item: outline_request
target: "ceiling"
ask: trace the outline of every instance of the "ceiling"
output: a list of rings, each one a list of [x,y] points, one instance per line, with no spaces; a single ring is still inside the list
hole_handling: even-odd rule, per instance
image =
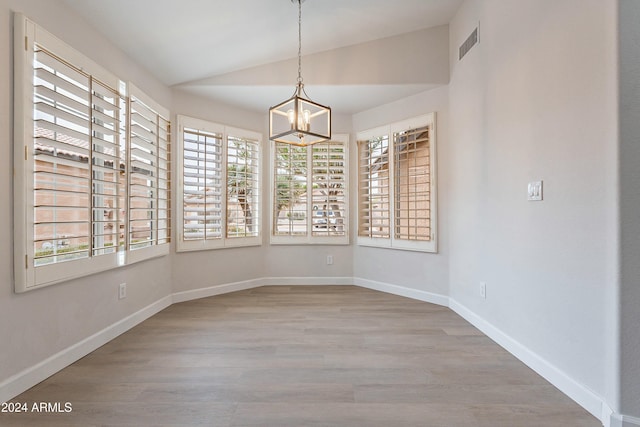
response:
[[[239,71],[295,59],[298,46],[297,5],[288,0],[63,0],[66,4],[80,14],[98,31],[166,84],[219,101],[259,112],[290,96],[294,89],[297,67],[293,61],[292,79],[290,84],[262,82],[258,84],[214,84],[211,79],[221,75],[228,76]],[[302,76],[306,76],[304,56],[368,42],[446,24],[452,19],[463,0],[304,0],[302,7],[302,45],[303,55]],[[433,87],[425,84],[345,85],[324,82],[316,88],[309,81],[306,88],[312,99],[331,106],[335,112],[351,114]]]

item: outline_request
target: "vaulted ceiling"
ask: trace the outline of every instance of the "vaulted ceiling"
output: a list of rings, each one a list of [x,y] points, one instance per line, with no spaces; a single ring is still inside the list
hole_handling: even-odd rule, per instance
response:
[[[297,74],[298,4],[287,0],[63,0],[95,28],[166,84],[222,102],[261,112],[292,94]],[[302,73],[309,96],[316,101],[329,105],[338,113],[350,114],[446,83],[448,76],[446,28],[435,28],[447,24],[452,18],[463,0],[305,0],[302,5]],[[397,71],[384,73],[385,68]]]

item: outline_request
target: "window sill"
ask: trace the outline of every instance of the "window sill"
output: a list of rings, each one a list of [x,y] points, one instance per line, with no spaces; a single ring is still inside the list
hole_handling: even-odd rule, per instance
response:
[[[248,247],[255,247],[262,246],[262,237],[260,236],[255,237],[238,239],[226,239],[226,241],[196,241],[178,242],[176,246],[176,252],[180,253],[185,252],[205,251]]]
[[[379,239],[363,238],[359,237],[356,243],[358,246],[385,249],[430,253],[436,254],[438,253],[436,241],[424,242],[405,242],[391,241],[388,239]]]
[[[271,236],[269,244],[275,246],[289,245],[310,246],[348,246],[350,243],[348,236],[330,237],[314,237],[302,236],[298,238],[289,236]]]

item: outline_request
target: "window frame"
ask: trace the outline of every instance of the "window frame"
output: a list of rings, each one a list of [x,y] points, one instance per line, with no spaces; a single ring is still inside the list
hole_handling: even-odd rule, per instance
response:
[[[345,203],[343,224],[344,228],[344,235],[328,236],[313,236],[313,195],[309,191],[309,187],[313,188],[313,146],[323,144],[321,143],[306,146],[307,150],[306,156],[307,158],[307,204],[305,213],[308,220],[306,224],[306,233],[303,235],[275,235],[275,200],[276,182],[275,178],[276,158],[276,141],[270,141],[270,171],[269,180],[270,184],[269,199],[270,215],[269,213],[270,227],[270,245],[349,245],[350,241],[349,232],[350,207],[349,156],[349,134],[333,134],[331,141],[342,143],[344,150],[344,205]]]
[[[176,252],[184,252],[254,246],[260,246],[262,242],[262,208],[261,204],[262,196],[261,192],[262,134],[257,132],[228,126],[184,115],[177,115],[177,132],[175,156],[177,165],[176,174],[176,216]],[[222,234],[220,238],[214,239],[203,239],[184,240],[184,132],[185,128],[222,135],[221,154],[222,181],[221,186],[221,228]],[[258,190],[257,201],[258,213],[256,219],[258,229],[257,236],[237,237],[228,237],[227,219],[228,205],[227,169],[228,155],[228,136],[256,141],[258,152],[256,189]]]
[[[129,106],[127,110],[127,139],[126,144],[127,156],[125,165],[127,180],[127,187],[125,191],[125,195],[127,206],[126,222],[125,226],[126,234],[126,262],[129,264],[157,257],[164,256],[170,253],[171,232],[171,132],[170,111],[156,102],[130,82],[126,85],[128,90],[127,102]],[[132,173],[131,169],[132,157],[131,151],[132,147],[131,139],[132,133],[131,128],[132,118],[130,105],[133,101],[133,97],[139,101],[158,116],[167,122],[167,151],[168,155],[167,164],[164,170],[166,175],[167,187],[167,205],[165,209],[167,225],[166,234],[166,243],[158,244],[156,235],[156,243],[145,247],[135,249],[131,249],[132,242],[131,237],[133,232],[130,225],[132,214],[131,202],[132,194],[131,188],[132,182]],[[161,212],[160,207],[156,205],[155,212]],[[161,179],[158,175],[155,179],[156,183]],[[156,184],[156,193],[159,187]],[[156,221],[160,218],[158,214]],[[157,233],[158,229],[154,232]]]
[[[124,178],[120,173],[115,181],[115,194],[116,206],[108,208],[115,212],[112,223],[124,225],[124,234],[128,235],[128,220],[130,213],[128,204],[130,172],[128,155],[130,130],[126,123],[129,119],[129,99],[127,91],[132,91],[156,106],[150,99],[131,84],[125,82],[21,14],[15,13],[14,18],[14,140],[13,174],[14,278],[14,292],[20,293],[48,286],[168,254],[170,249],[170,234],[165,243],[131,253],[127,236],[114,252],[93,254],[96,248],[98,253],[104,250],[94,247],[95,242],[91,239],[95,231],[89,232],[88,257],[61,261],[35,266],[35,213],[36,201],[35,170],[36,152],[34,148],[35,134],[34,72],[35,44],[39,46],[64,67],[68,67],[95,80],[99,85],[110,89],[118,100],[120,115],[116,121],[119,125],[117,136],[120,158],[117,160],[124,163]],[[92,189],[94,184],[102,179],[90,175],[87,179],[89,199],[87,209],[106,210],[101,206],[96,206],[94,196],[100,199],[100,193]],[[88,116],[89,130],[100,125],[99,121],[93,121],[94,116],[102,114],[93,104],[95,95],[89,86],[87,93],[92,101],[87,107],[93,112]],[[93,153],[94,139],[101,136],[87,133],[88,153]],[[104,220],[90,216],[87,221],[91,230]],[[170,223],[170,204],[166,212]],[[116,234],[116,242],[120,242],[119,229]],[[162,109],[168,121],[169,111]],[[127,151],[124,162],[122,146]],[[96,158],[105,157],[98,150]],[[52,203],[51,209],[55,210],[58,205]],[[170,166],[166,173],[170,180]],[[122,197],[125,206],[119,205]],[[124,216],[119,212],[124,208]],[[170,149],[170,136],[167,142]]]
[[[357,171],[358,189],[357,219],[358,225],[356,235],[356,241],[359,246],[375,247],[434,253],[438,252],[437,242],[438,238],[437,227],[437,138],[436,112],[426,114],[390,124],[358,132],[357,137],[358,167]],[[430,185],[429,209],[430,221],[430,240],[424,241],[401,239],[395,237],[396,219],[396,160],[394,138],[395,133],[401,132],[426,126],[429,127],[430,134],[429,147],[430,159],[429,163]],[[389,168],[388,177],[389,187],[388,191],[389,207],[389,237],[373,237],[360,235],[363,205],[362,199],[366,196],[361,189],[361,182],[363,178],[362,171],[361,145],[374,138],[387,136],[389,148],[388,155]]]

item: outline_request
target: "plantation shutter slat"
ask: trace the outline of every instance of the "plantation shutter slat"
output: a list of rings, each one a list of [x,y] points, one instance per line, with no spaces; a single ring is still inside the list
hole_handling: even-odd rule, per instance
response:
[[[98,114],[94,110],[93,119],[94,117],[94,122],[92,126],[92,129],[94,133],[101,136],[92,138],[95,141],[104,140],[105,137],[114,136],[118,134],[119,131],[105,127],[109,125],[113,125],[113,122],[105,122],[100,119],[97,119]],[[101,124],[98,124],[96,120],[100,120]]]
[[[130,137],[131,141],[131,145],[132,147],[136,147],[139,149],[147,151],[152,151],[155,149],[155,145],[152,143],[144,139],[139,137],[136,133],[134,133],[132,128],[132,132]]]
[[[39,99],[46,100],[46,102],[53,103],[60,107],[64,107],[68,111],[73,111],[81,114],[85,114],[87,110],[87,105],[77,100],[72,99],[65,95],[42,85],[36,85],[34,88],[35,95],[37,95]]]
[[[89,152],[88,148],[79,147],[68,142],[55,140],[50,138],[38,136],[36,139],[36,147],[37,151],[36,155],[54,155],[61,152],[66,153],[69,155],[80,155],[88,158]]]
[[[95,149],[105,149],[103,145],[99,144],[94,144],[94,151],[92,155],[94,160],[94,170],[99,169],[106,172],[113,172],[113,165],[117,166],[118,158],[116,156],[95,151]],[[111,167],[99,166],[96,160],[112,165]]]
[[[140,123],[135,121],[144,119],[140,115],[136,114],[132,114],[131,117],[132,122],[131,131],[134,136],[143,140],[147,142],[154,151],[158,149],[157,143],[158,141],[158,135],[154,133],[157,129],[158,123],[152,123],[149,128],[144,128]],[[145,108],[142,106],[137,104],[136,108]]]
[[[71,141],[70,145],[77,145],[81,143],[84,145],[88,145],[88,127],[82,130],[81,126],[88,126],[88,120],[78,120],[78,122],[83,124],[74,126],[74,123],[66,121],[62,115],[57,115],[46,119],[36,119],[36,137],[43,135],[49,136],[54,134],[58,137],[64,136],[66,140]],[[55,121],[59,121],[64,124],[55,123]],[[72,126],[76,127],[75,130]]]
[[[56,98],[63,99],[69,99],[86,100],[87,86],[88,81],[83,81],[83,78],[72,81],[74,75],[80,75],[77,71],[67,68],[67,75],[63,75],[62,67],[57,59],[51,58],[48,62],[49,70],[42,68],[36,67],[34,71],[34,77],[50,84],[56,88],[54,92]],[[36,61],[41,61],[50,56],[42,51],[41,51],[36,53]]]
[[[148,163],[145,162],[144,164],[148,164],[150,165],[157,160],[157,156],[152,152],[145,151],[139,148],[133,148],[135,149],[131,149],[131,152],[133,157],[138,159],[142,159],[148,161]]]
[[[59,120],[63,120],[77,126],[87,126],[87,117],[79,116],[75,114],[62,110],[60,106],[56,107],[52,105],[42,102],[35,103],[35,107],[37,111],[43,113],[52,118],[54,117]],[[83,134],[82,137],[87,136]]]

